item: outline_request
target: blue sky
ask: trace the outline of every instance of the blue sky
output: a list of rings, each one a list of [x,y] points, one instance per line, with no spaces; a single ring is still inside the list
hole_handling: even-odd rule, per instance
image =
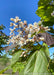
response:
[[[15,18],[13,17],[17,16],[21,19],[23,20],[21,21],[26,20],[27,20],[28,23],[32,23],[37,22],[40,20],[40,16],[39,18],[35,13],[38,7],[38,0],[0,0],[0,25],[3,24],[6,28],[3,32],[7,34],[8,36],[10,32],[9,30],[10,26],[10,21],[11,23],[10,18]],[[52,54],[54,50],[54,48],[53,48],[49,50],[50,52],[50,54]]]
[[[19,18],[21,18],[23,22],[23,20],[27,20],[28,23],[34,23],[36,21],[37,23],[40,19],[35,13],[38,7],[37,2],[38,4],[38,0],[0,0],[0,26],[1,24],[5,25],[6,29],[4,31],[8,36],[9,34],[10,30],[9,32],[10,24],[10,18],[13,17],[14,19],[15,16],[19,16]]]

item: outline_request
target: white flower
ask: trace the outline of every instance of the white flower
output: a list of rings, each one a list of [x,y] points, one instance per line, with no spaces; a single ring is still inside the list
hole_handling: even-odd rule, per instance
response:
[[[39,20],[38,25],[41,25],[42,23],[42,21],[40,21]]]
[[[16,38],[16,36],[13,36],[12,39],[15,40]]]
[[[17,41],[12,38],[11,41],[14,45],[16,42]]]
[[[15,30],[17,28],[15,27],[12,29]]]
[[[18,19],[18,21],[21,21],[21,19]]]
[[[29,31],[29,27],[27,27],[26,30]]]
[[[17,23],[22,20],[20,19],[14,19],[14,22]]]
[[[28,34],[30,32],[26,30],[24,31]]]
[[[19,22],[19,27],[21,27],[19,28],[24,27],[23,22]]]
[[[13,23],[10,23],[10,26],[13,26]]]
[[[19,28],[17,27],[19,26],[14,23],[15,28]]]
[[[24,46],[26,43],[26,41],[24,41]]]
[[[15,20],[16,18],[16,23],[22,20],[18,18],[20,17],[18,17],[16,15]]]
[[[12,25],[17,26],[15,23]]]
[[[24,25],[27,25],[27,21],[24,21]]]
[[[29,39],[27,39],[26,42],[29,42]]]
[[[10,36],[12,33],[13,32],[10,32]]]
[[[33,28],[33,25],[31,24],[29,24],[28,28],[31,29]]]
[[[24,40],[25,39],[21,37],[20,40]]]
[[[14,52],[14,49],[11,51]]]
[[[18,35],[15,37],[20,38],[20,36]]]
[[[34,30],[32,29],[30,29],[30,33],[33,34],[34,32]]]
[[[40,37],[39,39],[43,41],[44,39],[44,37]]]
[[[11,21],[14,21],[14,18],[10,18]]]
[[[15,18],[14,21],[16,24],[18,22]]]
[[[31,38],[31,34],[28,34],[28,38]]]
[[[22,51],[22,55],[26,53],[25,50],[23,53]]]
[[[11,40],[10,38],[7,43],[8,44],[10,44]]]
[[[46,29],[45,31],[50,31],[50,29]]]
[[[50,30],[48,26],[44,27],[45,31],[49,31]]]
[[[37,23],[35,21],[34,26],[36,28],[38,28],[39,27]]]
[[[20,38],[20,41],[23,43],[21,44],[25,44],[25,39],[24,38]]]
[[[12,33],[13,33],[14,29],[9,28]]]
[[[30,39],[31,42],[34,42],[34,39]]]
[[[36,33],[39,32],[40,28],[38,28],[36,29],[35,30]]]
[[[18,33],[21,35],[23,35],[23,32],[21,31]]]
[[[45,26],[47,27],[43,27],[46,29],[48,29],[48,26]]]
[[[22,40],[21,42],[20,40],[18,44],[21,46],[23,46]]]
[[[19,19],[19,17],[17,16],[14,18]]]
[[[26,57],[26,54],[23,56]]]

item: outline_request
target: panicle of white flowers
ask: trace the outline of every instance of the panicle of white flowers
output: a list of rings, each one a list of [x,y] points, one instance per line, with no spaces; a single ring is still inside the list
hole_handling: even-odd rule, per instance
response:
[[[48,28],[48,26],[47,27],[43,27],[42,22],[40,21],[37,23],[35,22],[33,23],[33,25],[32,24],[27,24],[27,21],[25,21],[23,22],[23,21],[21,21],[21,19],[19,19],[19,17],[16,16],[15,18],[12,18],[10,20],[13,21],[14,23],[11,22],[10,24],[10,26],[13,26],[13,29],[12,28],[10,28],[10,38],[7,43],[9,44],[10,42],[14,44],[17,43],[18,45],[22,46],[24,45],[30,41],[32,42],[36,41],[36,34],[42,29],[45,31],[51,30]],[[40,38],[40,39],[44,40],[44,38]],[[34,33],[35,33],[35,34]],[[34,34],[34,35],[33,34]],[[32,36],[33,35],[33,36]]]

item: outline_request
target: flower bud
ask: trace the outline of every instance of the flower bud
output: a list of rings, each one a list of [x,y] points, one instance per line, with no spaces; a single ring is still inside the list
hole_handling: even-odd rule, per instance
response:
[[[12,18],[9,19],[12,21],[14,21],[14,19]]]
[[[27,25],[27,21],[24,21],[24,25]]]
[[[26,57],[26,54],[23,56]]]

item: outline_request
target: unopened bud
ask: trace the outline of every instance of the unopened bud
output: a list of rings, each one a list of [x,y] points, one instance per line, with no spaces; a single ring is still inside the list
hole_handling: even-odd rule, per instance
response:
[[[11,51],[14,52],[14,50]]]
[[[14,21],[14,19],[12,18],[9,19],[12,21]]]
[[[23,56],[26,57],[26,54]]]

